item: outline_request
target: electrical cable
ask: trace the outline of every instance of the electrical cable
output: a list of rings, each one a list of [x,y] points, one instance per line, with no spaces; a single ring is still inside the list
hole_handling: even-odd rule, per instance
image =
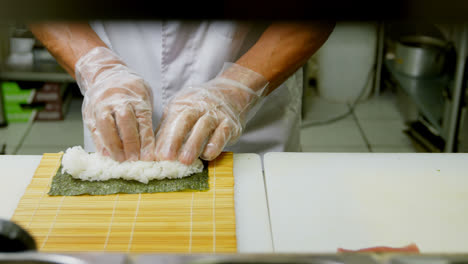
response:
[[[337,116],[322,120],[318,120],[304,121],[303,120],[301,128],[307,128],[307,127],[323,125],[329,124],[340,120],[348,116],[353,113],[356,106],[365,93],[367,87],[376,69],[377,64],[373,64],[370,70],[366,81],[361,91],[355,101],[351,103],[352,104],[347,103],[348,107],[348,110],[344,113],[337,115]]]

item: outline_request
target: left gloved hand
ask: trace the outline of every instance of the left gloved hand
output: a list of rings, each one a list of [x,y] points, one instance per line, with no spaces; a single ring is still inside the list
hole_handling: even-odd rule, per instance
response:
[[[156,147],[155,154],[156,160],[178,160],[185,164],[190,164],[198,157],[207,160],[212,160],[218,156],[227,145],[234,144],[242,134],[247,118],[253,114],[256,103],[262,98],[262,94],[268,83],[263,76],[251,70],[236,64],[225,64],[224,70],[215,78],[203,84],[191,86],[183,89],[172,98],[165,110],[159,127],[156,133]]]

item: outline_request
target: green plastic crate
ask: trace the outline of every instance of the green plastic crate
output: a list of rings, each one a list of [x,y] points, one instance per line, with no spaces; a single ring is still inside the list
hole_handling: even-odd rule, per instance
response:
[[[7,122],[14,123],[27,122],[34,119],[37,111],[34,109],[23,109],[20,104],[26,104],[31,102],[34,96],[35,89],[20,89],[19,85],[15,82],[1,82],[2,90],[4,94],[4,99]]]

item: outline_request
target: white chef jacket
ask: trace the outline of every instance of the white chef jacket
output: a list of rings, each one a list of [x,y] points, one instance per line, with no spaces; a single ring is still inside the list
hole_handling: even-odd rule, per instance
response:
[[[107,46],[120,56],[127,65],[142,76],[149,84],[153,91],[153,129],[159,124],[164,108],[169,102],[171,97],[177,92],[187,86],[203,83],[215,77],[222,68],[225,62],[234,62],[244,54],[259,38],[266,26],[258,24],[252,24],[230,21],[138,21],[134,22],[124,21],[92,21],[91,26]],[[258,111],[247,124],[242,136],[234,145],[227,147],[225,151],[261,153],[276,151],[300,151],[300,121],[302,89],[302,71],[297,71],[291,78],[266,97]],[[86,151],[96,151],[89,130],[85,125],[84,130],[84,145]]]

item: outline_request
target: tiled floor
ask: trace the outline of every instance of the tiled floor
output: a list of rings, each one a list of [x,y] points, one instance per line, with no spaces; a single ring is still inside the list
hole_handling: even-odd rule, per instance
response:
[[[303,151],[308,152],[416,152],[407,136],[402,132],[404,128],[403,119],[396,106],[396,96],[390,92],[386,92],[377,97],[372,97],[356,106],[353,113],[338,121],[324,124],[302,128],[301,136]],[[7,142],[6,154],[38,155],[47,152],[58,152],[74,145],[83,145],[83,136],[81,116],[81,100],[78,98],[73,100],[65,120],[56,122],[34,122],[29,128],[27,124],[12,124],[6,129],[0,129],[0,147],[3,142]],[[306,90],[304,122],[312,122],[323,121],[340,115],[349,110],[347,105],[328,102]]]
[[[64,121],[35,121],[29,128],[27,123],[8,124],[7,129],[0,129],[0,146],[5,141],[7,145],[6,154],[36,155],[46,153],[64,151],[68,146],[83,145],[83,132],[81,116],[81,99],[77,98],[72,101],[68,112]],[[24,134],[24,140],[20,139]]]
[[[398,110],[396,102],[396,95],[389,91],[383,93],[377,97],[371,97],[365,101],[356,105],[353,112],[343,119],[328,124],[306,127],[301,130],[301,138],[303,151],[308,152],[388,152],[392,153],[399,152],[417,152],[407,135],[403,133],[405,127],[402,115]],[[311,91],[306,91],[304,123],[325,120],[338,116],[348,111],[349,108],[344,104],[331,103],[315,95]]]

